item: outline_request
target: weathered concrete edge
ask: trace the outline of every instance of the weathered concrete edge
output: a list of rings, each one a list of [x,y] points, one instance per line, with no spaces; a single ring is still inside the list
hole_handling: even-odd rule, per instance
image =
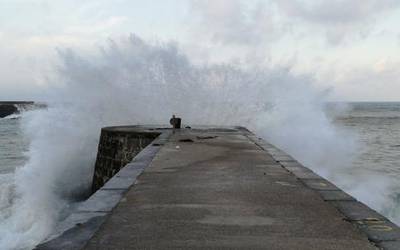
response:
[[[136,183],[137,178],[152,161],[160,149],[167,141],[171,134],[172,130],[160,130],[160,134],[155,140],[136,155],[132,161],[123,168],[102,187],[97,191],[87,200],[78,205],[75,211],[59,224],[54,233],[44,242],[35,247],[36,250],[40,250],[61,249],[66,250],[71,249],[82,249],[100,227],[106,220],[107,217],[123,198],[124,194]]]
[[[339,188],[332,183],[315,173],[310,169],[304,166],[282,150],[260,138],[247,129],[242,127],[237,127],[245,133],[247,137],[262,149],[271,154],[275,161],[288,171],[298,178],[304,185],[318,193],[324,201],[335,207],[343,216],[345,220],[353,225],[368,238],[370,242],[381,249],[394,250],[400,249],[400,227],[393,223],[387,218],[356,199]]]

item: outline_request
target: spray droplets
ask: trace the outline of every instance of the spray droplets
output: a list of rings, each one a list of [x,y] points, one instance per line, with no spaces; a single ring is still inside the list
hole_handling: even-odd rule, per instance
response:
[[[17,170],[14,177],[16,187],[11,212],[0,224],[0,245],[7,249],[32,247],[47,236],[68,205],[90,186],[99,135],[101,127],[111,125],[142,124],[164,124],[174,112],[185,118],[185,124],[210,125],[237,125],[246,126],[285,149],[302,161],[323,168],[333,167],[347,157],[349,142],[339,135],[323,111],[324,92],[313,87],[311,78],[292,74],[287,68],[253,68],[247,65],[218,65],[196,66],[172,44],[149,44],[134,35],[120,42],[111,42],[96,55],[84,55],[68,50],[60,51],[62,61],[54,87],[48,100],[49,109],[29,112],[23,117],[24,131],[31,140],[28,163]]]

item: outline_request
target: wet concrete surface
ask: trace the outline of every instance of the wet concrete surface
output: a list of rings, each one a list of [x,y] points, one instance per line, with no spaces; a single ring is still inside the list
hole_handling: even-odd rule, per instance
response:
[[[241,130],[199,130],[179,130],[166,140],[150,164],[136,180],[136,184],[129,189],[116,207],[87,244],[84,249],[339,249],[377,249],[359,229],[365,225],[351,223],[340,211],[348,208],[347,202],[353,202],[351,198],[343,193],[332,184],[316,175],[312,171],[305,169],[293,159],[268,144],[263,145]],[[274,152],[275,158],[268,151],[269,147]],[[285,163],[288,168],[292,167],[293,174],[289,169],[285,169]],[[388,243],[383,244],[394,246],[393,242]],[[353,216],[356,220],[359,214]]]

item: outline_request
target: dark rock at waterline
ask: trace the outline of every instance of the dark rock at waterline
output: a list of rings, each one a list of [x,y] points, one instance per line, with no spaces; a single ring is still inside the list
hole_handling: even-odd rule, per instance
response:
[[[19,111],[18,107],[24,108],[35,105],[35,103],[34,102],[24,101],[0,101],[0,118],[3,118],[10,115],[14,114],[19,113]]]
[[[18,113],[18,108],[15,106],[11,104],[7,104],[3,105],[0,104],[0,118],[4,118],[5,117],[13,114]]]

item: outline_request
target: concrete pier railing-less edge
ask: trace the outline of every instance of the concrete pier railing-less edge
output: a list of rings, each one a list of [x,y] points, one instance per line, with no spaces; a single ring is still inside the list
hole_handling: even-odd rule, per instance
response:
[[[134,157],[132,161],[123,167],[87,200],[79,205],[73,213],[58,225],[55,231],[46,241],[39,245],[35,249],[45,250],[50,249],[82,249],[106,220],[108,216],[118,203],[124,201],[124,195],[135,183],[138,177],[151,162],[161,147],[167,142],[173,130],[153,127],[125,126],[123,127],[113,127],[112,129],[121,133],[127,132],[154,133],[156,138]],[[337,209],[349,223],[353,225],[369,239],[373,244],[383,249],[400,249],[400,228],[382,215],[360,202],[311,170],[298,162],[289,155],[258,137],[245,128],[237,127],[228,129],[239,131],[262,149],[269,153],[282,167],[291,173],[307,187],[320,195],[323,200]]]
[[[356,200],[356,199],[339,188],[332,183],[318,175],[308,168],[299,163],[293,158],[283,151],[257,137],[253,134],[249,132],[248,136],[251,140],[272,155],[272,156],[281,166],[294,175],[307,187],[319,193],[323,200],[336,208],[344,217],[348,222],[352,224],[367,236],[368,240],[380,248],[389,250],[400,249],[400,228],[378,212],[370,208],[366,205]]]
[[[43,243],[38,246],[34,249],[81,249],[97,230],[106,219],[107,216],[112,210],[121,200],[123,196],[136,181],[137,178],[150,163],[160,148],[166,141],[172,131],[168,129],[136,126],[125,126],[121,127],[109,127],[104,129],[121,134],[153,134],[155,139],[136,155],[131,162],[127,164],[120,170],[92,195],[84,202],[77,207],[74,212],[58,225],[55,232]],[[98,165],[99,155],[96,164]]]

